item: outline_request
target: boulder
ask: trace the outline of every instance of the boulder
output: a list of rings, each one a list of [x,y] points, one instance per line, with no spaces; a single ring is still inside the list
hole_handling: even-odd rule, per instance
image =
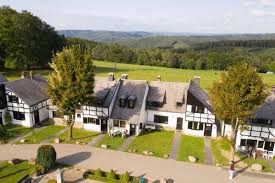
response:
[[[154,152],[150,151],[148,154],[151,156],[154,155]]]
[[[109,147],[105,144],[103,144],[102,143],[101,148],[106,149]]]
[[[22,161],[19,159],[12,159],[8,161],[8,163],[14,165],[20,163]]]
[[[132,151],[132,149],[129,149],[128,152],[131,153]]]
[[[194,163],[198,160],[196,158],[192,156],[188,156],[189,161],[193,163]]]
[[[169,155],[168,154],[164,154],[163,157],[167,159],[168,157],[169,159]]]
[[[259,172],[261,172],[263,168],[262,165],[258,164],[252,164],[251,169],[251,170]]]
[[[33,165],[37,164],[36,163],[36,160],[33,158],[32,158],[28,160],[28,164]]]
[[[54,143],[59,144],[61,142],[60,138],[55,138],[54,141]]]
[[[143,151],[144,156],[145,155],[149,155],[149,151]]]
[[[136,149],[132,149],[133,154],[134,153],[138,151]]]
[[[25,143],[26,141],[26,139],[22,139],[21,138],[20,143]]]
[[[75,144],[79,145],[81,142],[77,140],[76,142],[75,140]]]

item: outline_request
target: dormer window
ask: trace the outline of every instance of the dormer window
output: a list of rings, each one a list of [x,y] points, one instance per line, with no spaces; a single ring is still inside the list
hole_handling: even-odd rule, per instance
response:
[[[120,97],[119,102],[119,106],[122,107],[126,107],[127,97],[123,95],[123,96]]]
[[[15,95],[10,95],[9,97],[8,95],[9,102],[18,103],[19,102],[18,97],[14,96]]]
[[[128,99],[128,108],[134,108],[136,101],[136,97],[134,96],[130,96]]]

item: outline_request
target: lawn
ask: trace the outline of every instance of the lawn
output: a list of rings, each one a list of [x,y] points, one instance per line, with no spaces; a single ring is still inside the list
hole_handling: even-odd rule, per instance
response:
[[[51,126],[47,126],[43,129],[37,132],[33,132],[32,135],[29,136],[25,138],[26,142],[25,143],[29,144],[33,144],[42,142],[44,140],[54,137],[55,134],[61,130],[65,128],[61,126],[57,126],[49,125]],[[16,142],[19,143],[21,142]]]
[[[189,161],[188,158],[188,156],[193,156],[197,159],[197,163],[204,163],[204,139],[201,137],[196,137],[184,135],[182,135],[177,156],[177,160],[184,161]]]
[[[221,152],[221,149],[228,151],[229,151],[231,147],[230,146],[230,145],[226,140],[222,139],[221,140],[215,139],[211,139],[211,145],[212,153],[214,157],[216,165],[217,164],[219,164],[223,166],[228,166],[229,164],[229,159],[223,156]]]
[[[63,143],[71,143],[75,144],[77,140],[78,141],[80,141],[78,142],[86,144],[89,142],[98,135],[100,134],[97,132],[87,131],[82,129],[74,128],[73,129],[73,140],[71,141],[69,141],[69,131],[67,131],[60,135],[58,138],[60,138],[62,144]]]
[[[184,82],[188,82],[193,76],[197,76],[201,77],[201,85],[204,89],[208,89],[211,85],[213,81],[218,80],[222,71],[202,70],[195,70],[179,69],[160,67],[151,66],[137,65],[120,63],[116,63],[116,69],[114,63],[110,62],[100,61],[93,61],[96,66],[96,76],[102,76],[107,77],[109,72],[114,72],[116,77],[120,77],[122,73],[128,73],[129,79],[139,79],[153,81],[151,80],[156,80],[156,75],[161,75],[161,80],[163,81]],[[260,74],[263,78],[264,82],[271,87],[274,82],[275,78],[275,74]],[[9,80],[15,79],[21,76],[19,72],[12,71],[5,74]],[[46,77],[49,73],[49,70],[39,70],[34,72]]]
[[[262,159],[258,159],[246,158],[238,154],[241,158],[242,159],[244,160],[242,161],[251,166],[253,164],[259,164],[263,166],[263,172],[273,172],[272,168],[267,161],[268,160]]]
[[[12,140],[17,136],[22,136],[34,130],[32,129],[34,128],[26,128],[20,125],[11,124],[7,124],[6,126],[5,124],[5,129],[8,131],[9,135],[7,135],[4,137],[0,139],[3,140],[6,142],[8,142]]]
[[[125,140],[125,138],[119,137],[112,137],[112,139],[109,135],[105,135],[102,140],[99,141],[96,145],[96,147],[100,147],[102,144],[106,144],[108,147],[108,149],[112,149],[115,150],[119,148],[123,143]]]
[[[24,161],[18,164],[14,165],[9,164],[7,161],[5,161],[0,163],[0,182],[7,183],[14,183],[16,182],[25,176],[25,175],[30,174],[31,174],[34,168],[34,165],[29,165],[27,161]]]
[[[142,151],[151,151],[155,154],[153,156],[159,157],[163,157],[165,153],[166,154],[169,155],[172,146],[172,142],[174,137],[174,133],[176,132],[170,131],[156,131],[152,132],[145,132],[139,136],[137,136],[129,146],[126,151],[135,149],[136,151],[136,153],[141,154],[144,152]]]

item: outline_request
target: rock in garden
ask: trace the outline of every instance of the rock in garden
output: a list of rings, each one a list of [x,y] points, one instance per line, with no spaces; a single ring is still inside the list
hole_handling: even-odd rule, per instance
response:
[[[103,144],[102,143],[101,148],[106,149],[109,147],[105,144]]]
[[[148,154],[151,156],[154,154],[151,150]]]
[[[37,164],[36,163],[36,160],[33,158],[32,158],[28,160],[28,164],[33,165]]]
[[[259,172],[261,172],[263,168],[262,165],[258,164],[252,164],[251,169],[251,170]]]
[[[135,149],[132,150],[133,154],[134,153],[138,151]]]
[[[130,149],[127,151],[130,153],[133,151]]]
[[[195,163],[197,161],[196,158],[192,156],[188,156],[189,161],[193,163]]]
[[[54,141],[54,143],[59,144],[60,143],[60,139],[59,138],[55,138]]]
[[[8,163],[14,165],[20,163],[22,161],[19,159],[11,159],[11,161],[10,159]]]
[[[149,151],[143,151],[144,156],[145,155],[149,155]]]
[[[20,143],[25,143],[26,141],[26,139],[22,139],[21,138]]]
[[[79,145],[81,142],[77,140],[76,142],[75,140],[75,144]]]
[[[169,159],[169,155],[168,154],[164,154],[163,157],[167,159],[168,157]]]

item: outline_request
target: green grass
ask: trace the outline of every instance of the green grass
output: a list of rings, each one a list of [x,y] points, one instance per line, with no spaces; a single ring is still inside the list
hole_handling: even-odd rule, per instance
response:
[[[118,63],[116,65],[116,70],[114,67],[114,63],[110,62],[100,61],[93,61],[96,66],[96,76],[102,76],[107,77],[109,72],[114,72],[116,77],[120,77],[122,73],[128,73],[129,79],[139,79],[153,81],[151,80],[156,80],[156,75],[161,75],[161,81],[182,82],[188,82],[193,76],[197,76],[201,77],[201,85],[203,89],[208,89],[214,81],[219,79],[222,71],[203,70],[195,70],[179,69],[160,67],[150,66],[138,65]],[[275,78],[275,74],[260,74],[263,78],[264,82],[270,87],[274,84]],[[20,72],[11,71],[6,73],[7,78],[12,80],[20,77]],[[39,70],[34,72],[43,76],[47,77],[49,70]]]
[[[229,159],[228,159],[222,155],[221,150],[219,149],[228,150],[230,150],[230,146],[229,144],[229,149],[228,148],[228,144],[227,146],[225,142],[224,141],[226,140],[211,139],[211,147],[212,153],[214,157],[216,165],[217,164],[219,164],[223,166],[228,166],[229,164]]]
[[[197,158],[197,163],[203,163],[204,161],[204,139],[201,137],[196,137],[184,135],[182,135],[177,156],[177,160],[184,161],[189,161],[188,158],[188,156],[193,156]]]
[[[159,157],[163,157],[164,154],[169,154],[170,150],[171,150],[173,138],[174,136],[174,132],[170,131],[156,131],[152,132],[145,132],[141,135],[136,137],[133,141],[129,146],[126,151],[135,149],[136,151],[136,153],[141,154],[144,152],[142,151],[151,151],[155,154],[153,156]]]
[[[63,129],[65,128],[61,126],[57,126],[49,125],[51,126],[47,126],[43,129],[37,132],[33,132],[32,135],[29,136],[25,138],[26,142],[25,143],[29,144],[33,144],[42,142],[44,140],[48,139],[52,137],[58,132]],[[19,143],[21,142],[16,142]]]
[[[123,143],[125,140],[125,138],[119,137],[112,137],[112,139],[109,135],[105,135],[102,140],[97,143],[96,146],[96,147],[100,147],[102,144],[106,144],[108,147],[108,149],[112,149],[115,150],[119,148]]]
[[[60,135],[59,137],[61,141],[61,143],[71,143],[75,144],[77,142],[75,141],[80,141],[78,142],[87,144],[89,142],[98,135],[100,134],[97,132],[88,131],[81,129],[73,128],[73,140],[71,141],[69,141],[69,130]]]
[[[7,129],[8,135],[5,135],[7,136],[1,138],[1,140],[5,140],[3,141],[8,142],[12,140],[17,136],[22,136],[34,130],[32,129],[34,128],[27,128],[20,125],[10,124],[9,124],[5,125],[5,127],[6,131]]]
[[[250,166],[253,164],[258,164],[262,165],[263,169],[263,172],[273,172],[272,168],[267,161],[268,160],[260,159],[246,158],[239,155],[243,161],[244,162]]]
[[[0,163],[0,182],[7,183],[14,183],[16,182],[25,176],[25,175],[30,174],[31,174],[34,168],[34,165],[29,165],[27,161],[24,161],[18,164],[14,165],[9,164],[7,161],[5,161]]]

